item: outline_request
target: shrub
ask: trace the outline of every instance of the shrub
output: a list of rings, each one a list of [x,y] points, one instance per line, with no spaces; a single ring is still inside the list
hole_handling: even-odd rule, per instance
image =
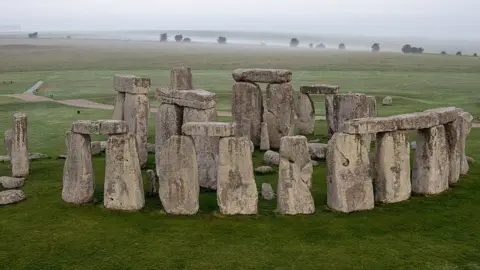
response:
[[[313,48],[314,44],[312,43],[310,43],[309,46],[309,48]]]
[[[478,56],[477,53],[474,53],[473,56],[476,57]]]
[[[316,48],[318,48],[323,49],[327,47],[322,43],[321,43],[317,45],[316,44]]]
[[[297,47],[299,44],[299,40],[296,38],[292,38],[290,42],[290,47]]]
[[[441,55],[446,55],[447,54],[444,50],[443,52],[442,50]]]
[[[218,36],[217,42],[220,44],[225,44],[227,43],[227,39],[226,37],[220,36],[219,38]]]
[[[338,47],[339,50],[345,50],[346,48],[345,44],[344,43],[340,43]]]
[[[406,53],[410,53],[412,52],[412,48],[411,45],[407,44],[402,47],[402,52],[406,54]]]
[[[460,51],[459,51],[455,54],[458,56],[462,56],[462,52]]]
[[[190,43],[191,41],[191,39],[187,37],[183,39],[183,43],[184,42]]]
[[[168,33],[162,33],[160,36],[160,42],[167,42],[168,37],[167,34]]]
[[[379,43],[374,43],[371,48],[372,50],[372,52],[378,52],[380,51],[380,47]]]
[[[175,41],[177,42],[181,42],[183,40],[183,36],[180,34],[179,34],[175,36]]]

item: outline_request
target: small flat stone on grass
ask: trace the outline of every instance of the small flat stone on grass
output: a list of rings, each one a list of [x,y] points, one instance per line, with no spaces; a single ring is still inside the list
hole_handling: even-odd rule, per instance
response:
[[[6,205],[16,203],[22,201],[26,199],[26,197],[23,191],[21,190],[8,190],[0,192],[0,205]]]
[[[183,134],[190,136],[199,136],[220,137],[227,137],[234,136],[236,127],[236,123],[216,122],[190,122],[183,124],[182,129]]]
[[[304,94],[336,94],[338,93],[340,88],[338,85],[320,84],[316,84],[312,85],[305,85],[300,87],[300,92]]]
[[[292,81],[292,73],[290,70],[282,69],[235,69],[232,74],[235,81],[240,82],[265,83],[286,83]]]
[[[19,178],[3,176],[1,177],[0,178],[0,185],[7,189],[11,189],[18,188],[24,185],[25,178]]]
[[[275,172],[275,171],[272,167],[268,166],[260,166],[255,169],[255,173],[260,174],[271,174]]]

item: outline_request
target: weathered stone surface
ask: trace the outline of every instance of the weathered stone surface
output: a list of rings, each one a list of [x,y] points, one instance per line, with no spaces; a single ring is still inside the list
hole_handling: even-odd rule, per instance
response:
[[[155,172],[152,170],[148,170],[146,171],[147,181],[147,185],[148,189],[147,191],[147,195],[152,196],[157,195],[158,193],[158,179],[156,176]]]
[[[262,118],[264,111],[262,93],[260,88],[256,83],[241,82],[237,82],[233,85],[232,94],[232,121],[236,123],[237,133],[244,133],[248,132],[250,138],[256,146],[259,146],[261,142],[261,132]],[[244,119],[248,119],[250,121],[244,121]],[[244,126],[248,124],[248,127]],[[246,133],[241,135],[247,135]]]
[[[280,162],[280,154],[276,152],[269,150],[267,151],[266,151],[264,155],[264,159],[263,159],[266,164],[275,165],[277,165],[278,166]]]
[[[92,149],[91,151],[92,155],[98,155],[102,152],[101,145],[99,141],[95,141],[91,142],[91,149]]]
[[[338,93],[340,88],[338,85],[319,84],[315,84],[313,85],[305,85],[300,87],[300,93],[313,95],[314,94],[323,94],[327,95],[336,94]]]
[[[280,154],[281,157],[280,162],[278,183],[277,192],[277,209],[280,214],[294,215],[299,214],[311,214],[315,212],[315,205],[310,191],[312,180],[313,167],[311,163],[306,137],[302,136],[286,136],[281,139]]]
[[[312,166],[315,167],[319,166],[320,165],[319,161],[315,160],[311,160]]]
[[[236,123],[218,122],[189,122],[182,125],[182,130],[183,134],[190,136],[197,136],[218,137],[229,137],[235,135]]]
[[[0,185],[1,185],[6,189],[11,189],[18,188],[24,185],[25,179],[26,178],[19,178],[3,176],[1,177],[0,178]]]
[[[124,107],[124,119],[128,126],[129,132],[134,134],[136,138],[138,155],[139,157],[140,165],[142,168],[146,166],[148,155],[147,147],[148,135],[149,102],[148,96],[144,95],[136,95],[126,94],[125,102]]]
[[[116,74],[114,77],[114,90],[118,92],[122,92],[132,94],[139,94],[144,95],[148,94],[151,83],[150,78],[145,78],[139,77],[132,75],[125,75]]]
[[[473,117],[470,113],[466,112],[462,112],[460,115],[461,119],[461,131],[460,148],[461,154],[460,175],[464,175],[468,174],[469,168],[469,164],[467,160],[466,153],[466,144],[465,146],[466,139],[471,130]]]
[[[216,189],[217,185],[217,178],[219,147],[219,137],[193,136],[197,156],[198,170],[198,175],[200,186],[205,188]],[[183,123],[194,122],[209,122],[216,121],[217,114],[215,108],[204,110],[199,110],[185,107],[183,115]]]
[[[125,94],[124,92],[117,92],[114,102],[114,109],[112,117],[113,120],[123,120],[124,118],[123,111],[124,113]]]
[[[100,144],[102,152],[105,152],[107,147],[108,143],[107,141],[100,141]]]
[[[11,156],[12,147],[13,137],[14,137],[13,130],[9,129],[10,130],[5,131],[4,136],[4,141],[5,153],[8,155],[6,156]]]
[[[315,124],[315,106],[310,96],[307,94],[298,93],[298,94],[295,100],[295,110],[296,114],[295,125],[295,133],[299,135],[310,135],[314,134]]]
[[[375,96],[367,96],[368,107],[369,113],[369,117],[377,117],[376,99]],[[371,140],[374,141],[375,141],[376,137],[376,134],[371,134]]]
[[[462,118],[458,117],[455,121],[448,123],[444,125],[447,141],[449,159],[449,184],[452,185],[456,184],[460,178],[460,172],[462,160],[461,146],[462,132]]]
[[[89,135],[101,135],[120,134],[124,134],[129,131],[127,123],[125,121],[117,120],[77,120],[73,121],[71,131],[75,133]]]
[[[335,114],[333,110],[333,99],[334,95],[325,95],[325,119],[327,122],[328,134],[328,138],[332,137],[336,130],[338,130],[337,124],[335,121]]]
[[[280,148],[280,141],[282,136],[288,136],[294,123],[293,93],[293,89],[291,83],[285,83],[283,84],[268,84],[266,92],[266,120],[268,127],[268,131],[270,143],[270,147],[276,149]]]
[[[95,187],[91,153],[91,140],[89,135],[85,135],[72,132],[67,132],[66,137],[67,158],[64,165],[63,179],[62,200],[68,203],[79,204],[83,204],[92,201]]]
[[[266,122],[262,122],[261,127],[261,133],[260,146],[260,150],[264,151],[269,150],[270,150],[270,143],[268,131],[268,125]]]
[[[359,118],[369,118],[369,108],[366,95],[355,93],[351,94],[338,94],[333,96],[333,114],[334,128],[333,132],[341,132],[344,130],[343,126],[346,121]]]
[[[323,160],[327,157],[326,156],[328,149],[328,144],[318,143],[308,143],[308,147],[311,158],[312,159]]]
[[[268,200],[273,200],[275,198],[275,194],[271,185],[272,184],[266,183],[262,183],[262,190],[261,192],[263,199]]]
[[[393,102],[392,97],[388,96],[386,97],[382,100],[382,105],[385,106],[391,106]]]
[[[50,157],[48,155],[40,153],[29,153],[29,157],[28,157],[30,161],[32,161],[42,159],[49,159]]]
[[[367,143],[361,135],[352,135],[341,133],[335,133],[328,143],[327,164],[327,204],[331,209],[347,213],[355,211],[374,209],[374,195],[371,175],[370,170],[370,163]]]
[[[395,131],[397,132],[379,133],[377,135],[375,153],[375,172],[374,181],[375,193],[375,201],[386,203],[394,203],[409,200],[411,192],[410,171],[410,150],[408,140],[408,132],[404,131]]]
[[[280,69],[237,69],[233,71],[233,79],[238,82],[267,83],[278,83],[278,84],[290,82],[292,79],[292,73],[290,70]]]
[[[130,131],[129,130],[129,129],[126,121],[116,120],[101,120],[99,121],[100,125],[99,134],[107,135],[118,134],[124,134]]]
[[[183,67],[176,67],[171,70],[170,83],[170,88],[174,90],[189,90],[194,89],[193,84],[193,80],[191,70],[190,68],[185,67],[181,66]]]
[[[148,153],[155,153],[155,144],[147,143],[147,149]]]
[[[440,107],[442,108],[438,108],[426,110],[425,109],[424,113],[431,113],[435,114],[438,120],[438,125],[443,125],[456,120],[460,117],[463,112],[463,110],[459,108],[453,107]]]
[[[0,205],[6,205],[16,203],[22,201],[26,199],[26,197],[23,191],[19,190],[8,190],[0,192]]]
[[[11,159],[12,171],[12,177],[27,177],[29,174],[28,144],[27,127],[27,115],[22,113],[15,113],[13,117],[13,134]]]
[[[250,141],[247,137],[228,137],[220,139],[219,146],[219,157],[217,199],[220,211],[224,215],[236,215],[238,214],[249,215],[257,213],[258,198],[258,193],[254,177]]]
[[[143,209],[145,202],[143,185],[139,160],[138,157],[136,140],[133,133],[118,135],[110,135],[108,139],[108,144],[106,152],[106,163],[104,189],[104,204],[105,208],[119,210],[133,211]]]
[[[191,90],[176,90],[161,88],[157,89],[157,100],[162,103],[171,104],[175,104],[180,106],[193,108],[196,109],[207,109],[214,108],[216,104],[216,94],[214,93],[199,89]]]
[[[260,166],[255,169],[255,173],[262,174],[270,174],[275,172],[275,171],[272,167],[268,166]]]
[[[417,149],[415,153],[415,157],[413,169],[412,186],[412,192],[419,194],[438,194],[448,189],[449,185],[449,156],[448,145],[444,125],[440,126],[436,126],[432,128],[419,130],[417,134]]]
[[[160,152],[162,158],[158,166],[159,186],[159,196],[165,210],[168,214],[181,215],[193,215],[197,213],[199,208],[199,189],[197,157],[193,140],[188,136],[180,136],[174,135],[167,140]]]
[[[160,161],[162,157],[160,153],[166,141],[172,136],[181,134],[181,129],[183,121],[183,108],[177,105],[171,104],[161,104],[157,111],[156,117],[155,134],[155,159],[157,176],[160,172],[159,169]]]
[[[410,144],[410,149],[412,150],[416,150],[417,145],[416,142],[417,141],[412,141]]]

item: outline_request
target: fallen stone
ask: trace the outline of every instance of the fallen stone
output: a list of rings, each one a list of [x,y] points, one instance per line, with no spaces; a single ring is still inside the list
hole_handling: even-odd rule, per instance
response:
[[[280,69],[237,69],[233,71],[233,79],[238,82],[266,83],[289,83],[292,79],[292,73],[290,70]]]
[[[0,205],[6,205],[16,203],[22,201],[26,199],[26,197],[23,191],[19,190],[7,190],[5,191],[1,191],[0,194]]]
[[[147,194],[150,196],[154,196],[158,194],[158,180],[154,171],[152,170],[148,170],[146,171],[147,181],[147,188],[148,186]]]
[[[170,86],[172,90],[189,90],[194,89],[193,86],[193,80],[191,70],[190,68],[185,67],[181,66],[183,67],[175,67],[175,68],[171,70],[170,82]]]
[[[147,145],[148,137],[148,130],[149,108],[149,101],[148,96],[144,95],[135,95],[127,94],[125,99],[124,110],[124,119],[128,127],[129,132],[134,134],[136,139],[137,144],[137,148],[140,164],[143,169],[146,166],[148,157]]]
[[[125,93],[121,92],[117,92],[114,102],[114,109],[112,117],[113,120],[122,120],[124,119],[124,115],[123,113],[124,109],[125,97]]]
[[[99,155],[102,151],[100,141],[94,141],[90,143],[92,144],[91,145],[92,151],[91,149],[92,155],[96,156],[94,155]]]
[[[313,135],[315,130],[315,106],[310,96],[306,94],[299,93],[295,100],[295,111],[296,115],[295,124],[295,133],[299,135]]]
[[[313,85],[305,85],[300,87],[300,93],[313,95],[316,94],[323,94],[325,95],[336,94],[338,93],[340,88],[338,85],[320,84],[315,84]]]
[[[160,153],[165,143],[171,136],[176,135],[181,135],[181,129],[183,121],[183,108],[177,105],[169,104],[161,104],[157,111],[156,117],[155,132],[155,159],[157,175],[159,172],[159,167],[160,161],[162,157]]]
[[[391,106],[393,102],[392,97],[388,96],[386,97],[382,100],[382,105],[385,106]]]
[[[179,106],[205,110],[208,109],[215,108],[216,104],[216,94],[214,93],[199,89],[191,90],[181,90],[183,91],[167,89],[161,88],[163,89],[157,89],[157,100],[162,103],[169,104],[174,104]]]
[[[13,130],[9,129],[10,130],[5,131],[4,136],[4,141],[5,153],[8,155],[6,156],[11,156],[12,147],[13,137],[14,137]]]
[[[280,214],[292,215],[301,214],[313,214],[315,211],[314,201],[310,191],[312,183],[312,179],[313,167],[311,163],[306,137],[302,136],[286,136],[281,139],[280,154],[281,157],[280,162],[277,195],[277,209]]]
[[[283,84],[268,84],[266,92],[266,120],[268,127],[268,133],[271,148],[278,149],[280,146],[280,141],[283,136],[288,136],[291,131],[291,129],[294,125],[293,89],[291,83],[285,83]]]
[[[147,143],[147,149],[148,153],[155,153],[155,144]]]
[[[228,137],[220,139],[219,146],[219,158],[218,177],[217,200],[220,211],[223,215],[250,215],[257,214],[258,198],[258,193],[253,172],[253,167],[250,143],[249,139],[245,137]]]
[[[103,135],[120,134],[124,134],[128,132],[128,127],[126,121],[116,120],[77,120],[72,123],[71,131],[75,133],[89,135]]]
[[[6,189],[13,189],[18,188],[24,185],[25,179],[26,178],[19,178],[3,176],[1,177],[0,178],[0,185],[1,185]]]
[[[280,154],[276,152],[269,150],[267,151],[266,151],[264,155],[264,159],[263,159],[266,164],[275,165],[277,165],[278,166],[280,162]]]
[[[328,143],[327,164],[327,206],[334,210],[347,213],[356,211],[369,210],[374,208],[374,196],[372,180],[370,170],[371,171],[368,147],[363,137],[359,135],[352,135],[341,133],[335,133]]]
[[[12,159],[8,156],[0,156],[0,162],[3,162],[1,163],[6,162],[10,162],[11,160]]]
[[[270,142],[268,132],[268,126],[266,122],[262,122],[261,127],[261,133],[260,146],[260,150],[264,151],[269,150],[270,150]]]
[[[326,156],[328,148],[328,144],[318,143],[308,143],[308,147],[311,158],[311,159],[324,160],[326,159]]]
[[[235,135],[236,123],[218,122],[189,122],[182,125],[182,131],[184,135],[193,136],[221,137],[229,137]]]
[[[49,159],[50,157],[48,155],[40,153],[29,153],[29,160],[32,161],[42,159]]]
[[[159,196],[162,203],[163,207],[168,214],[181,215],[193,215],[197,213],[199,208],[199,190],[197,157],[193,140],[190,136],[180,136],[174,135],[169,138],[160,152],[161,156],[163,157],[158,165],[159,181]]]
[[[275,199],[275,194],[271,185],[272,184],[266,183],[262,183],[262,192],[261,192],[263,199],[267,200],[271,200]]]
[[[260,166],[255,169],[255,173],[260,174],[271,174],[275,172],[275,171],[272,167],[268,166]]]
[[[241,135],[249,136],[256,146],[261,145],[261,130],[263,111],[264,113],[262,92],[258,84],[246,82],[237,82],[233,85],[232,92],[232,121],[236,123],[237,133],[249,133]],[[244,119],[248,119],[250,121],[244,121]]]
[[[17,177],[26,178],[29,174],[28,144],[27,119],[27,115],[23,113],[15,113],[13,117],[13,134],[11,159],[12,171],[12,176]]]
[[[114,77],[114,90],[118,92],[122,92],[132,94],[139,94],[144,95],[148,94],[150,86],[151,86],[151,82],[150,78],[145,78],[139,77],[132,75],[125,75],[116,74]]]

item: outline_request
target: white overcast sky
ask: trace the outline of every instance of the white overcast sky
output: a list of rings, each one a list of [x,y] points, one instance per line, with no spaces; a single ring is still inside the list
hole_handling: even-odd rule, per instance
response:
[[[146,29],[232,30],[299,31],[317,33],[336,33],[343,34],[421,36],[463,38],[480,36],[480,0],[237,0],[233,1],[229,0],[0,0],[0,25],[17,24],[25,30],[101,30]]]

